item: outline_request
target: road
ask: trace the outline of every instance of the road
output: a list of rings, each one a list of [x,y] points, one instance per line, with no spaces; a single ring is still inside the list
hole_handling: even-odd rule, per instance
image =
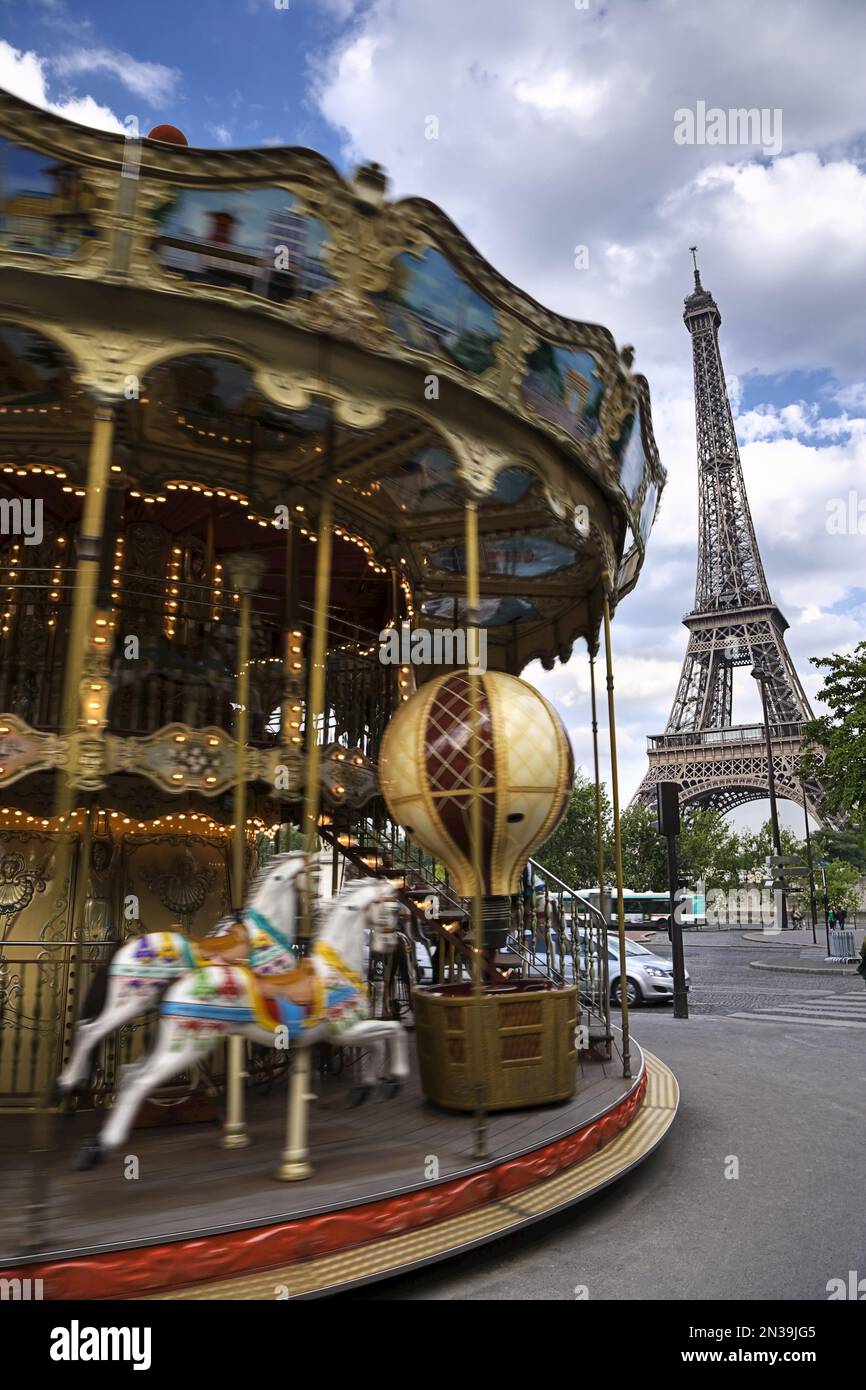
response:
[[[524,1232],[422,1272],[341,1297],[387,1300],[572,1300],[584,1285],[590,1299],[827,1299],[827,1281],[855,1270],[866,1279],[866,1225],[863,1214],[866,1077],[866,994],[859,977],[825,978],[751,970],[749,961],[768,958],[769,951],[732,932],[686,938],[686,964],[693,981],[689,1020],[674,1020],[669,1006],[638,1009],[631,1014],[634,1037],[672,1066],[681,1086],[681,1110],[665,1142],[642,1166],[599,1196]]]

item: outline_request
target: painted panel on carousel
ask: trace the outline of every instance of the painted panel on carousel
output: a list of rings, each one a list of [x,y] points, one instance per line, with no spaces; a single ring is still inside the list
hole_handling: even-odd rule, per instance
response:
[[[333,282],[321,258],[328,231],[320,221],[302,213],[297,199],[283,188],[265,187],[238,191],[211,189],[205,190],[176,188],[168,201],[154,214],[161,231],[155,244],[161,264],[167,270],[198,283],[245,290],[280,304],[309,297]]]
[[[630,501],[634,504],[639,494],[648,465],[643,444],[640,412],[638,408],[626,421],[619,441],[613,451],[619,462],[619,477],[621,485]]]
[[[387,495],[401,510],[409,512],[434,511],[464,506],[465,494],[459,482],[455,462],[448,450],[442,447],[434,446],[423,449],[403,463],[395,474],[381,481]],[[494,488],[487,502],[510,505],[520,502],[531,487],[532,477],[525,469],[515,467],[504,469],[497,475]]]
[[[73,390],[71,362],[53,342],[40,334],[13,325],[3,325],[0,329],[0,393],[3,403],[0,407],[0,423],[14,424],[19,430],[21,421],[7,418],[13,413],[43,414],[49,409],[57,411]]]
[[[8,251],[71,258],[85,242],[97,238],[100,234],[92,222],[93,193],[84,180],[81,170],[74,165],[0,137],[0,245]]]
[[[529,410],[559,426],[576,440],[586,439],[595,434],[599,427],[598,413],[603,391],[603,383],[598,373],[596,361],[591,355],[543,341],[527,357],[527,370],[521,385],[522,399]]]
[[[515,595],[502,598],[494,597],[481,599],[474,611],[476,626],[487,628],[499,627],[522,620],[537,619],[540,615],[532,603]],[[468,608],[464,599],[448,595],[432,595],[422,601],[421,610],[424,617],[441,619],[456,626],[467,625]]]
[[[650,482],[641,510],[639,522],[639,530],[642,541],[646,544],[654,522],[658,495],[658,489],[655,482]]]
[[[197,938],[205,934],[225,913],[229,904],[227,868],[222,847],[199,836],[151,835],[123,837],[123,893],[136,895],[140,903],[139,920],[144,930],[151,932],[171,932],[179,924],[185,933]]]
[[[418,351],[444,356],[468,372],[479,375],[494,364],[496,346],[501,337],[494,308],[463,279],[440,252],[429,247],[420,258],[407,253],[394,259],[388,289],[375,297],[383,309],[390,328],[409,346]]]
[[[313,404],[303,410],[282,409],[264,398],[257,387],[251,370],[243,363],[216,355],[194,354],[166,361],[148,374],[147,384],[152,416],[157,425],[167,412],[186,441],[212,448],[213,430],[219,428],[221,442],[240,444],[249,442],[254,423],[257,441],[264,447],[289,446],[324,433],[330,416],[324,406]]]
[[[551,574],[574,563],[577,557],[575,551],[546,536],[529,535],[489,538],[481,537],[479,558],[481,574],[533,578]],[[432,569],[459,574],[466,574],[466,553],[464,544],[461,543],[437,549],[429,558]]]

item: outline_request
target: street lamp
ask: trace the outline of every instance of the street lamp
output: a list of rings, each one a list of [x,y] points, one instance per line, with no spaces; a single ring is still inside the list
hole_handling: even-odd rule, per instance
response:
[[[822,886],[823,908],[825,923],[825,932],[828,959],[830,956],[829,925],[829,902],[827,886],[826,867],[828,862],[822,857],[818,862],[822,876]]]
[[[782,930],[788,929],[787,906],[784,881],[781,864],[782,857],[776,799],[773,757],[766,690],[766,682],[771,679],[769,672],[757,664],[751,671],[752,677],[758,682],[761,694],[767,761],[768,783],[774,853],[777,862],[778,872],[781,883],[782,905]]]
[[[812,926],[813,944],[817,944],[816,938],[817,924],[817,912],[814,868],[809,821],[808,805],[805,784],[801,779],[801,788],[803,796],[805,823],[807,858],[810,892],[810,903]]]

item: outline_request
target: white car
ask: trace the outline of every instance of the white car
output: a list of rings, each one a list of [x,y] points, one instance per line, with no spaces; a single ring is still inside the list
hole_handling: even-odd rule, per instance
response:
[[[626,939],[626,996],[630,1007],[654,1001],[672,1002],[674,990],[673,965],[671,961],[656,954],[640,944]],[[621,1004],[622,980],[618,937],[608,935],[608,953],[611,999],[616,1004]],[[687,992],[690,985],[690,975],[685,971],[685,984]]]

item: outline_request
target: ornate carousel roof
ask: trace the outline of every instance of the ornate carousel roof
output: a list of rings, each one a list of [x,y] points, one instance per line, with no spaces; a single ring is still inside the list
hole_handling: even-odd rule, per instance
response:
[[[665,477],[653,438],[648,387],[606,329],[555,315],[510,283],[483,259],[441,209],[419,197],[390,202],[382,169],[370,164],[344,179],[323,156],[302,148],[216,152],[86,130],[4,94],[0,98],[0,405],[1,483],[42,497],[60,527],[81,508],[95,401],[116,405],[113,470],[126,490],[124,526],[159,529],[163,549],[211,521],[211,550],[222,556],[253,545],[271,552],[260,603],[276,612],[287,581],[282,548],[268,531],[280,509],[292,511],[302,536],[298,582],[302,605],[309,601],[318,509],[325,482],[333,488],[337,532],[335,610],[360,631],[380,627],[393,571],[414,625],[453,628],[466,620],[463,508],[468,496],[479,504],[481,603],[475,616],[488,633],[488,663],[518,673],[531,659],[567,659],[575,638],[597,641],[603,587],[615,603],[637,580]]]

